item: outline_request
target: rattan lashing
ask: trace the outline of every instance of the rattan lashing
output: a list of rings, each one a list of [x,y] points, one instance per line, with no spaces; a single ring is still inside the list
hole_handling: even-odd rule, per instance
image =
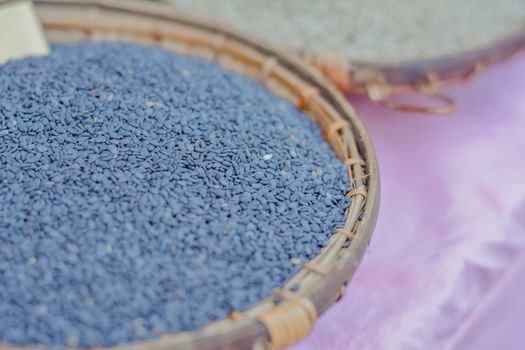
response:
[[[348,194],[354,199],[347,209],[345,225],[335,232],[327,245],[316,258],[308,262],[281,288],[271,296],[244,311],[234,311],[229,318],[216,321],[199,330],[162,335],[157,340],[116,346],[112,349],[130,350],[135,349],[265,349],[286,347],[307,335],[313,326],[315,319],[340,297],[346,284],[359,264],[369,242],[377,214],[379,189],[376,161],[368,136],[347,101],[316,71],[299,60],[230,31],[176,15],[169,7],[162,4],[116,0],[100,1],[78,0],[41,0],[36,2],[37,10],[50,42],[88,40],[121,40],[159,46],[185,54],[203,57],[217,62],[227,68],[261,81],[275,94],[292,101],[317,121],[338,156],[347,166],[352,189]],[[17,349],[17,347],[3,344],[0,349]]]
[[[451,85],[470,81],[491,65],[505,60],[525,49],[525,30],[522,29],[505,38],[494,43],[484,48],[436,58],[422,59],[416,57],[411,61],[386,63],[366,62],[354,62],[343,56],[331,53],[308,55],[304,57],[319,69],[340,89],[347,94],[353,93],[369,95],[370,99],[390,109],[408,112],[415,112],[437,114],[445,114],[454,111],[454,100],[440,93],[441,88]],[[435,103],[429,106],[396,102],[391,99],[392,96],[411,92],[427,96],[433,99]]]

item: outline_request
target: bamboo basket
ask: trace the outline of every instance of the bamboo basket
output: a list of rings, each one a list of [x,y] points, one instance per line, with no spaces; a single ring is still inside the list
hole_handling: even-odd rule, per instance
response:
[[[228,30],[178,16],[169,6],[159,3],[110,0],[101,1],[77,0],[42,0],[36,2],[37,13],[42,22],[47,38],[52,42],[71,42],[83,40],[119,40],[158,46],[184,54],[197,56],[212,60],[231,70],[261,81],[275,94],[291,101],[317,121],[337,155],[347,166],[352,190],[347,194],[354,199],[347,209],[345,225],[333,233],[328,245],[273,295],[245,310],[233,312],[228,318],[215,321],[199,330],[164,335],[153,341],[132,343],[116,346],[110,349],[128,350],[141,349],[155,350],[168,349],[281,349],[305,337],[311,330],[317,317],[342,296],[347,282],[353,275],[369,243],[378,212],[379,184],[376,160],[369,138],[352,108],[341,94],[316,70],[300,60]],[[29,348],[0,344],[0,349],[9,350]]]
[[[316,53],[310,52],[307,46],[297,52],[301,57],[316,67],[346,95],[356,94],[365,95],[374,101],[390,109],[411,112],[418,112],[436,114],[444,114],[452,112],[455,106],[454,101],[441,93],[442,88],[460,83],[466,83],[490,66],[503,61],[525,49],[525,28],[521,28],[483,47],[452,54],[444,54],[435,58],[423,58],[415,56],[411,59],[400,61],[391,60],[387,57],[383,58],[384,62],[362,61],[347,57],[335,51],[322,53]],[[425,102],[421,105],[397,102],[391,97],[412,92],[429,97],[431,103],[427,107]],[[155,0],[169,3],[171,0]],[[338,36],[337,32],[326,34]],[[289,25],[294,26],[293,21]]]
[[[319,69],[342,91],[347,94],[364,94],[369,96],[371,100],[375,101],[391,109],[412,112],[443,114],[453,111],[454,107],[454,101],[446,96],[441,94],[440,90],[444,87],[455,84],[468,82],[491,65],[505,60],[525,49],[525,30],[521,30],[484,48],[452,55],[429,59],[415,59],[406,62],[381,64],[372,62],[352,62],[340,56],[332,54],[316,55],[308,55],[304,57]],[[414,92],[425,95],[437,100],[438,106],[413,105],[394,102],[390,97],[407,92]]]

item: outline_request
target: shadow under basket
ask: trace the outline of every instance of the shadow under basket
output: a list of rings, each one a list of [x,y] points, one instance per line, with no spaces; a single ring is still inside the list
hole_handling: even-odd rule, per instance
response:
[[[318,122],[326,139],[347,167],[352,190],[347,194],[354,199],[346,211],[345,225],[333,233],[327,246],[272,295],[242,312],[233,312],[228,318],[215,321],[198,330],[161,335],[157,340],[118,345],[111,349],[281,349],[300,340],[310,332],[318,316],[342,296],[347,282],[351,278],[367,248],[376,221],[379,201],[379,184],[376,160],[368,135],[348,102],[319,72],[302,61],[233,32],[211,25],[178,16],[169,6],[158,3],[109,0],[101,1],[42,0],[36,2],[37,11],[49,42],[72,42],[86,40],[119,40],[157,46],[180,53],[204,58],[215,61],[226,68],[262,82],[275,94],[290,101]],[[29,349],[2,344],[0,349]]]

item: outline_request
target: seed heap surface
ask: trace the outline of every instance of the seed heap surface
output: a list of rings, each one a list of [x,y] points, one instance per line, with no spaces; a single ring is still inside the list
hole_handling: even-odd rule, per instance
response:
[[[272,95],[262,85],[205,61],[181,56],[163,50],[118,43],[85,44],[54,46],[51,56],[11,62],[0,67],[0,342],[54,346],[104,346],[157,337],[161,333],[196,329],[235,310],[243,310],[284,283],[306,261],[316,255],[336,228],[343,224],[349,186],[345,168],[325,142],[317,125],[290,103]]]
[[[287,0],[271,1],[249,0],[169,0],[179,11],[224,24],[286,49],[315,54],[325,53],[338,54],[355,62],[393,63],[452,55],[486,47],[525,28],[525,0],[328,0]]]

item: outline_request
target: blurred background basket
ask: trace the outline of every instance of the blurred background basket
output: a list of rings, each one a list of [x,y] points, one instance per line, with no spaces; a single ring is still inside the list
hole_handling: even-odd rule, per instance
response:
[[[439,1],[427,0],[416,1],[360,0],[299,1],[291,0],[260,2],[256,0],[161,0],[173,5],[177,11],[229,26],[298,54],[321,70],[345,94],[363,94],[391,109],[416,112],[447,113],[453,110],[454,102],[439,93],[442,87],[455,83],[468,81],[489,65],[502,61],[525,47],[525,0],[466,0],[462,1],[446,0]],[[396,102],[391,96],[409,92],[430,96],[432,101],[420,101],[415,104]]]
[[[337,155],[347,166],[352,190],[347,194],[354,199],[346,212],[345,225],[333,234],[328,244],[315,259],[306,263],[300,271],[271,296],[246,310],[232,313],[229,318],[215,321],[200,330],[163,335],[155,341],[120,345],[115,348],[132,349],[217,349],[256,349],[283,348],[299,340],[308,334],[318,316],[341,297],[347,282],[353,275],[368,245],[377,216],[379,197],[379,184],[376,160],[370,141],[361,123],[344,97],[313,68],[301,61],[236,33],[214,26],[177,15],[168,5],[153,2],[135,1],[41,0],[35,4],[49,42],[72,42],[86,40],[118,40],[157,46],[184,54],[198,56],[217,62],[226,68],[263,82],[273,93],[291,101],[317,121]],[[16,347],[3,344],[0,349],[16,349]]]
[[[412,112],[425,112],[437,114],[449,113],[453,110],[454,102],[439,93],[442,88],[450,85],[467,82],[485,70],[489,66],[503,61],[525,49],[525,31],[521,31],[500,40],[487,47],[475,50],[437,58],[423,59],[393,63],[355,62],[336,55],[327,55],[307,56],[306,58],[319,69],[342,91],[346,94],[367,94],[371,99],[384,105],[388,108]],[[436,107],[429,107],[405,104],[398,104],[390,100],[391,96],[410,92],[415,92],[431,96],[439,100],[440,104]]]

